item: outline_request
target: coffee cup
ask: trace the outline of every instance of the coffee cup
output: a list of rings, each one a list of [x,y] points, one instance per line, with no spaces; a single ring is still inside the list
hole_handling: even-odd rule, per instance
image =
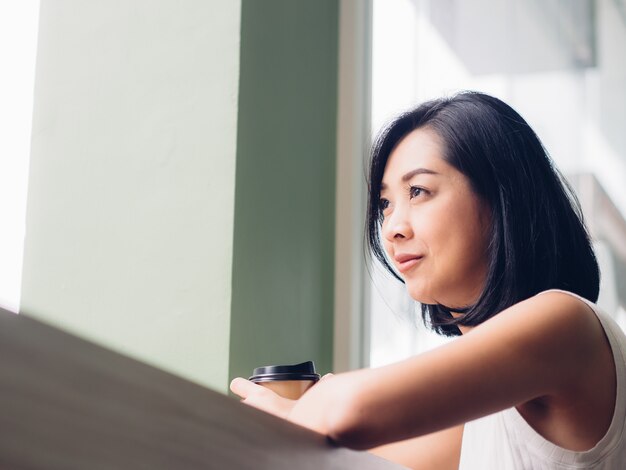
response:
[[[292,365],[273,365],[254,368],[253,374],[248,380],[270,389],[282,397],[295,400],[301,397],[303,393],[320,380],[320,375],[315,372],[315,366],[312,360],[298,364]]]

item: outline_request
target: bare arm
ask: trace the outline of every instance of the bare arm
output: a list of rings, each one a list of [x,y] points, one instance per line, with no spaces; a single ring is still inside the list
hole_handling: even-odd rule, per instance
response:
[[[544,396],[557,397],[578,392],[581,375],[592,369],[598,358],[598,341],[604,341],[602,331],[593,313],[581,302],[565,294],[549,293],[529,299],[506,310],[457,340],[435,350],[389,366],[340,374],[314,387],[297,402],[289,414],[290,420],[328,435],[339,444],[357,449],[365,449],[443,430],[494,412]]]

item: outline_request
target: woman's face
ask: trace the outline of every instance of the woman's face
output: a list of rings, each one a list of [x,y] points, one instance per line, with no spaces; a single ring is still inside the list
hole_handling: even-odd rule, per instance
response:
[[[382,227],[383,242],[388,256],[405,280],[408,291],[412,298],[422,303],[433,304],[439,303],[451,307],[461,307],[475,302],[482,291],[487,271],[487,251],[490,222],[490,211],[473,191],[467,178],[444,160],[439,137],[433,130],[423,128],[412,131],[395,148],[390,155],[385,168],[381,189],[381,201],[384,217]]]

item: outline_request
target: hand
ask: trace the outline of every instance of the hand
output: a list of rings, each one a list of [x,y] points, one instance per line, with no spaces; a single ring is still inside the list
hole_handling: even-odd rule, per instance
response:
[[[230,385],[230,390],[235,394],[242,398],[242,402],[284,419],[287,419],[289,414],[297,401],[282,397],[271,390],[265,387],[256,384],[248,380],[239,377],[234,379]]]

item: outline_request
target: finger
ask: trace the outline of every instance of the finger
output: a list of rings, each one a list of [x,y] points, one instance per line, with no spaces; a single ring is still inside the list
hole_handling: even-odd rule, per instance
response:
[[[233,379],[230,385],[230,390],[235,394],[245,399],[256,389],[261,386],[257,385],[250,381],[240,377]]]
[[[321,380],[323,380],[327,378],[329,378],[335,375],[331,373],[328,373],[324,375],[321,378]]]

